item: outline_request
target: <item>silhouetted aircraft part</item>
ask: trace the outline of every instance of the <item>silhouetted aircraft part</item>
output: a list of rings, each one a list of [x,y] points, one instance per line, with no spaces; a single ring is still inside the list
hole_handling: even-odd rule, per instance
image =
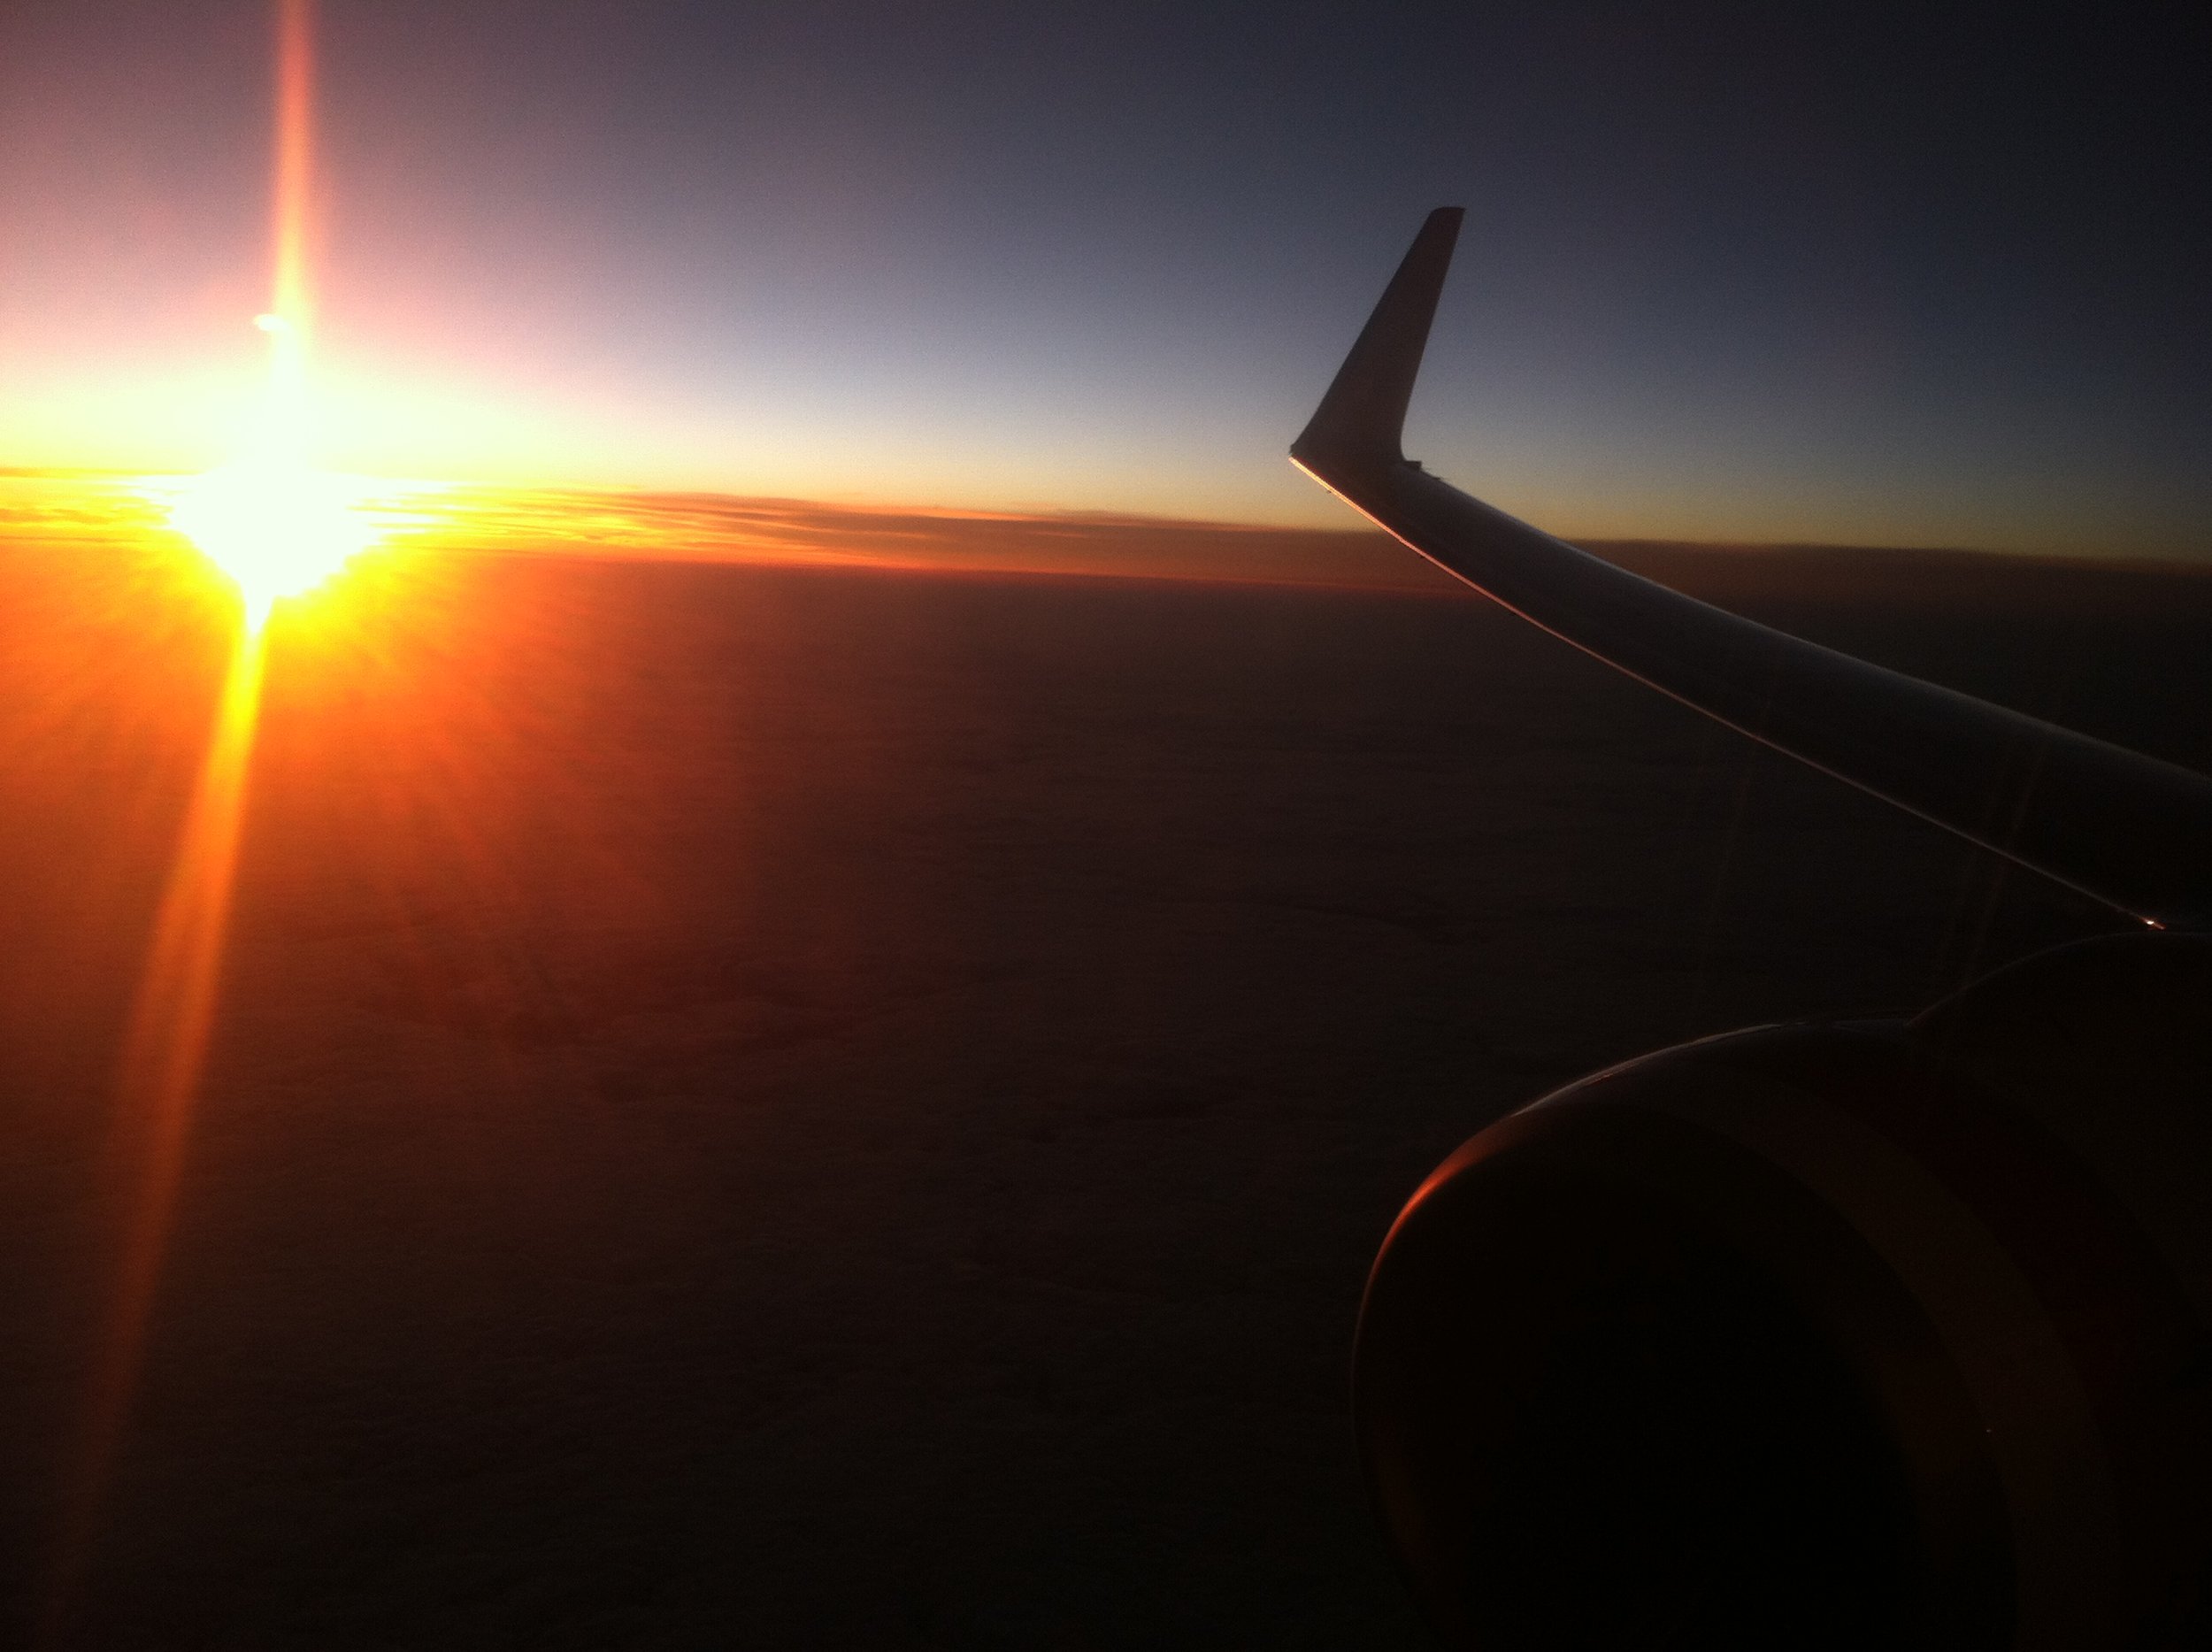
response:
[[[2138,930],[2028,958],[1906,1022],[1759,1028],[1664,1050],[1573,1084],[1475,1134],[1420,1187],[1386,1239],[1363,1298],[1354,1356],[1354,1418],[1378,1513],[1431,1624],[1452,1644],[1504,1652],[1594,1648],[2074,1649],[2212,1647],[2212,938]],[[1544,628],[1744,732],[2159,926],[2200,924],[2212,911],[2212,784],[2193,774],[1785,636],[1617,570],[1427,477],[1401,455],[1398,434],[1460,216],[1432,213],[1293,454],[1302,465],[1408,544]]]
[[[1735,729],[2147,923],[2173,929],[2212,926],[2212,780],[2188,771],[1820,647],[1681,595],[1562,542],[1428,474],[1401,453],[1402,422],[1460,223],[1461,209],[1442,207],[1431,214],[1291,454],[1299,466],[1418,553],[1543,629]]]
[[[2203,1645],[2208,1520],[2212,1520],[2212,1353],[2205,1336],[2212,1237],[2200,1172],[2212,1160],[2212,946],[2196,938],[2141,934],[2063,948],[1987,980],[1910,1024],[1755,1029],[1667,1050],[1578,1082],[1474,1136],[1426,1181],[1391,1230],[1363,1301],[1355,1356],[1355,1419],[1381,1518],[1432,1621],[1453,1642],[1477,1647],[2100,1648]]]

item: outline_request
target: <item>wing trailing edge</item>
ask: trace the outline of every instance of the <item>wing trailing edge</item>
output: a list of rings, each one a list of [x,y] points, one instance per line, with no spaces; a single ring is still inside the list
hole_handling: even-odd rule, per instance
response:
[[[2150,925],[2172,928],[2212,927],[2212,781],[2193,772],[1798,639],[1647,580],[1557,540],[1442,482],[1402,455],[1402,427],[1463,214],[1443,207],[1431,213],[1311,419],[1291,448],[1293,462],[1416,551],[1531,622],[1633,677],[1749,736]]]

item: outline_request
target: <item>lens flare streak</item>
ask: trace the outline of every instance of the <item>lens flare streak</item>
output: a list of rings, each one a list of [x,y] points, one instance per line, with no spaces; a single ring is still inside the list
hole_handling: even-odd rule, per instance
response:
[[[313,463],[318,426],[308,368],[315,310],[311,278],[317,188],[312,142],[313,48],[310,0],[280,0],[278,15],[270,307],[252,319],[267,342],[267,373],[243,453],[233,463],[157,490],[172,522],[239,587],[250,629],[263,625],[275,603],[315,588],[380,536],[359,506],[375,484],[318,470]]]
[[[119,1452],[152,1315],[200,1080],[213,1024],[262,688],[266,646],[259,631],[242,629],[156,923],[150,952],[128,1024],[119,1072],[115,1155],[126,1212],[111,1299],[92,1373],[86,1418],[61,1541],[54,1612],[63,1612],[89,1559],[102,1502]]]
[[[46,1624],[48,1641],[64,1639],[96,1546],[104,1505],[122,1453],[158,1296],[204,1068],[213,1029],[267,656],[264,625],[273,602],[318,582],[375,535],[345,494],[346,482],[312,471],[305,360],[312,316],[312,0],[277,0],[271,304],[256,323],[269,339],[269,370],[259,424],[240,463],[177,485],[167,501],[171,520],[237,581],[246,610],[165,887],[120,1054],[113,1168],[122,1202],[111,1289],[90,1368],[81,1433],[57,1534]]]

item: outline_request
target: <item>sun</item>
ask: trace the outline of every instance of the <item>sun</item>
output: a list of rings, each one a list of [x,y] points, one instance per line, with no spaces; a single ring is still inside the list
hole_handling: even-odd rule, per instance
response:
[[[239,457],[197,476],[150,482],[142,489],[162,508],[171,526],[187,538],[239,589],[249,629],[257,633],[278,602],[312,591],[384,535],[368,507],[385,488],[367,479],[324,470],[311,462],[319,421],[308,367],[305,301],[294,294],[290,315],[279,310],[256,316],[253,325],[267,337],[267,373]]]
[[[238,587],[249,625],[257,629],[278,601],[311,591],[380,538],[380,529],[364,510],[375,487],[367,480],[315,469],[286,455],[257,455],[169,485],[163,502],[170,522]]]
[[[248,632],[257,634],[276,603],[315,588],[382,534],[364,506],[379,489],[373,482],[322,471],[312,463],[317,423],[308,362],[315,313],[312,273],[318,187],[314,161],[312,0],[279,0],[271,247],[273,257],[271,303],[252,322],[266,340],[266,375],[253,422],[238,458],[203,475],[142,488],[165,510],[169,521],[235,584],[242,599]]]

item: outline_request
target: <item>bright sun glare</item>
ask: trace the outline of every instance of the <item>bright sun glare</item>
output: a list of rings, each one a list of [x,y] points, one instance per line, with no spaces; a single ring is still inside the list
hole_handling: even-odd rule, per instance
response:
[[[309,265],[311,190],[311,0],[279,0],[273,304],[255,323],[269,339],[268,373],[255,425],[234,462],[196,478],[142,479],[136,488],[238,586],[245,618],[162,902],[127,1036],[117,1117],[127,1125],[134,1172],[102,1344],[89,1376],[87,1404],[49,1583],[46,1640],[59,1640],[100,1530],[100,1513],[125,1437],[156,1299],[204,1056],[211,1029],[251,769],[266,643],[262,626],[275,602],[318,585],[381,534],[364,506],[388,488],[315,468],[306,352],[313,308]]]
[[[307,365],[314,307],[311,276],[315,188],[311,138],[311,0],[280,0],[273,188],[272,303],[253,322],[268,340],[267,375],[255,426],[238,459],[198,477],[146,484],[141,490],[166,510],[169,521],[237,585],[250,632],[257,633],[276,602],[313,589],[381,535],[363,508],[377,488],[365,480],[323,472],[311,463],[315,420]]]
[[[258,630],[276,602],[313,589],[381,535],[363,508],[376,488],[363,479],[322,471],[309,461],[314,420],[307,368],[307,327],[295,317],[306,310],[302,279],[280,277],[278,285],[284,307],[256,317],[253,324],[268,337],[268,371],[255,427],[240,458],[196,477],[150,485],[171,523],[235,584],[242,596],[249,628]]]
[[[276,601],[311,591],[380,537],[379,527],[362,511],[373,486],[362,479],[319,471],[281,453],[257,455],[171,485],[165,501],[170,522],[238,586],[250,626],[259,626]]]

